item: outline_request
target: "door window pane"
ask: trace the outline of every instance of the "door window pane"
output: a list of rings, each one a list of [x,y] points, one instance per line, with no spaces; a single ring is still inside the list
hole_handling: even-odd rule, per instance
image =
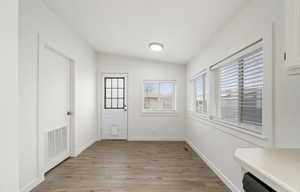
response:
[[[111,89],[106,89],[106,98],[111,98]]]
[[[106,105],[106,108],[111,108],[111,99],[106,99],[105,105],[106,103],[105,107]]]
[[[124,84],[124,79],[118,79],[118,88],[123,88]]]
[[[117,88],[118,86],[118,79],[114,78],[112,80],[112,88]]]
[[[123,104],[124,106],[123,99],[118,99],[118,108],[123,108],[124,107]]]
[[[123,90],[124,89],[118,89],[118,98],[123,98],[124,97]]]
[[[111,88],[111,79],[105,79],[106,83],[106,88]]]
[[[117,98],[118,97],[118,93],[116,92],[119,90],[115,89],[112,89],[112,98]]]
[[[112,99],[112,108],[118,108],[117,99]]]
[[[124,105],[125,97],[124,92],[125,88],[124,86],[125,78],[123,77],[105,77],[105,83],[104,81],[105,91],[104,99],[105,103],[105,109],[124,109]]]

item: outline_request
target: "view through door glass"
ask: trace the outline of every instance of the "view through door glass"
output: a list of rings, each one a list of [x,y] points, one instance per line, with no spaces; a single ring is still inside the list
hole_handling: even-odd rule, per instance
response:
[[[125,82],[125,78],[123,77],[105,77],[104,82],[104,88],[105,86],[104,92],[105,90],[104,99],[104,108],[107,109],[124,109],[125,105]]]

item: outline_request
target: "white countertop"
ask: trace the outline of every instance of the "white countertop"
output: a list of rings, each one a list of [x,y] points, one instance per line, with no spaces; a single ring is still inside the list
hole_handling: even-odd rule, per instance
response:
[[[248,171],[272,187],[276,190],[280,192],[300,192],[300,149],[270,149],[248,148],[246,149],[237,149],[235,153],[235,157],[241,164],[244,170]]]

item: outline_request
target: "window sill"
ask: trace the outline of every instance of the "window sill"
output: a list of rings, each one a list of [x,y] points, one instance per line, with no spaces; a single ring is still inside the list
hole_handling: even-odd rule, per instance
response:
[[[247,127],[245,126],[240,125],[236,125],[233,123],[229,123],[218,119],[214,117],[210,118],[212,119],[211,121],[216,124],[219,125],[220,125],[233,130],[253,136],[260,139],[265,140],[268,138],[265,136],[261,133],[260,133],[253,131],[247,130]]]
[[[149,117],[173,117],[177,116],[177,112],[175,111],[142,111],[142,116]]]
[[[291,75],[300,75],[300,65],[291,65],[293,66],[289,66],[288,69],[288,74]]]
[[[194,111],[190,111],[190,115],[191,114],[193,118],[204,120],[209,120],[209,117],[207,113],[199,113]]]
[[[205,117],[197,115],[194,115],[195,112],[189,111],[188,113],[189,118],[195,121],[198,121],[218,130],[224,133],[231,135],[235,137],[251,143],[258,146],[265,147],[272,147],[272,140],[269,139],[266,135],[257,133],[243,129],[239,126],[226,123],[223,122],[218,120],[213,117],[208,115]]]

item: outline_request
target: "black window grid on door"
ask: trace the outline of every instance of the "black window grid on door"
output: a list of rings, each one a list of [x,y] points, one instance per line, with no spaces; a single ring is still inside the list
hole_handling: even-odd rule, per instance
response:
[[[104,109],[124,109],[125,107],[125,77],[105,77],[104,80]],[[117,90],[117,97],[113,97],[113,90]],[[123,83],[123,87],[119,87],[119,80],[121,79]],[[123,97],[119,97],[119,91],[122,90],[123,92]],[[117,80],[116,87],[113,86],[113,80]],[[110,81],[110,87],[107,87],[107,81]],[[116,106],[113,106],[113,100],[116,100]],[[107,97],[107,92],[110,91],[110,97]],[[121,100],[123,104],[121,106],[119,103]],[[109,102],[111,103],[108,103]]]

